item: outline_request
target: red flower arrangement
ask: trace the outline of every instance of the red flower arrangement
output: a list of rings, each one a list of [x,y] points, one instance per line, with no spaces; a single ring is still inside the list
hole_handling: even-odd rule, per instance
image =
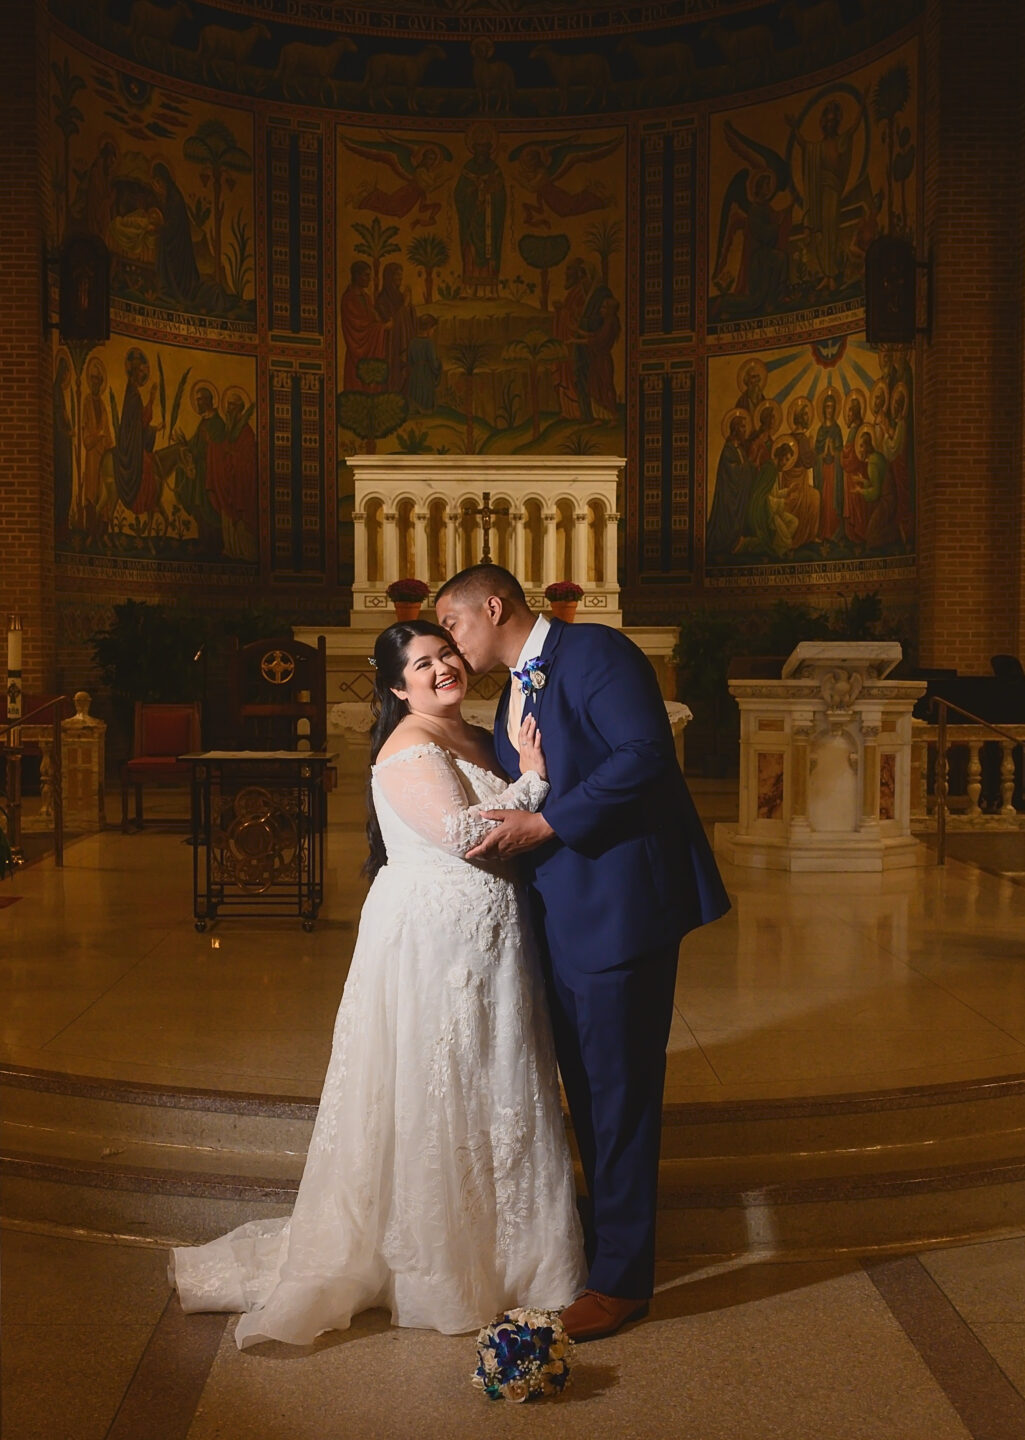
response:
[[[426,601],[430,593],[428,584],[416,578],[403,578],[392,582],[387,586],[386,593],[388,598],[394,602],[419,603]]]
[[[573,581],[565,580],[551,583],[545,588],[544,595],[547,600],[556,602],[565,601],[579,601],[583,596],[584,592],[582,588]]]

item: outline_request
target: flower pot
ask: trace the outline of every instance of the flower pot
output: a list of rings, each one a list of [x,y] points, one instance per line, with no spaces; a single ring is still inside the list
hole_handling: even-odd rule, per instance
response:
[[[421,609],[421,601],[393,601],[396,620],[401,622],[415,620],[419,617]]]
[[[554,617],[569,623],[573,622],[579,601],[573,600],[550,600],[549,604],[551,613]]]

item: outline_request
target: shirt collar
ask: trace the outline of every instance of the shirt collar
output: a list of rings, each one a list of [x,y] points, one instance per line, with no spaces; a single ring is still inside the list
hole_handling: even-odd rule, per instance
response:
[[[539,656],[542,652],[545,640],[551,627],[548,619],[542,613],[537,618],[532,629],[525,642],[514,667],[511,667],[511,672],[515,670],[522,670],[527,660]]]

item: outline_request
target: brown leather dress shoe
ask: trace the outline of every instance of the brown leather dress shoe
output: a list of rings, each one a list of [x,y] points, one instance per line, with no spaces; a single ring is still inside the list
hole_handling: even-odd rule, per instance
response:
[[[649,1301],[608,1296],[593,1290],[587,1290],[561,1313],[561,1319],[568,1336],[578,1343],[606,1337],[616,1332],[628,1321],[641,1318],[648,1313]]]

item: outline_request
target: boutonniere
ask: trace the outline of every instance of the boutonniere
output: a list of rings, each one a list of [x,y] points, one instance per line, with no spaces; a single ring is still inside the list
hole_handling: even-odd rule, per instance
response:
[[[543,660],[540,656],[527,660],[522,670],[513,670],[513,675],[519,682],[523,695],[527,696],[544,688],[547,681],[547,667],[549,662]]]

